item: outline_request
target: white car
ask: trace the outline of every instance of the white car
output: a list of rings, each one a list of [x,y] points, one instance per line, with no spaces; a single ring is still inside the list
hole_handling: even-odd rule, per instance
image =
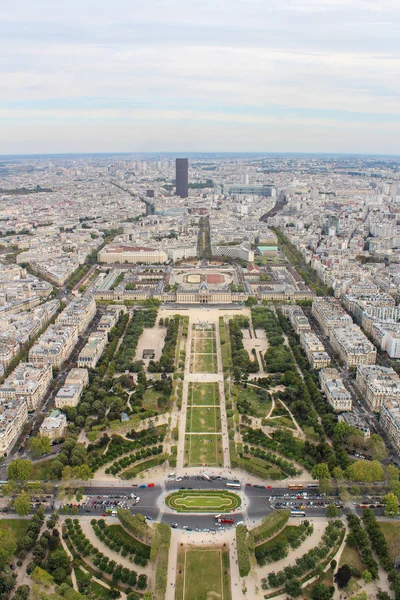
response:
[[[177,476],[176,481],[181,482],[179,481],[183,481],[183,478],[182,477],[178,477]]]

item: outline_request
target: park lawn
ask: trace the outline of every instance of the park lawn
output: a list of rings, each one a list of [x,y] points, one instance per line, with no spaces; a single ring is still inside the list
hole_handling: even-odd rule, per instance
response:
[[[277,543],[287,541],[290,534],[299,528],[299,526],[291,525],[287,525],[279,534],[265,542],[255,547],[256,550],[263,550],[266,548],[273,546]]]
[[[91,593],[91,597],[107,600],[112,600],[113,596],[111,593],[111,591],[102,585],[92,580],[89,585],[89,589]],[[81,568],[75,567],[74,569],[76,577],[78,583],[84,579],[86,575],[91,573],[85,574]]]
[[[217,383],[200,383],[194,382],[189,384],[188,399],[188,406],[195,405],[197,406],[202,405],[219,405],[220,403],[218,385]]]
[[[393,558],[399,554],[400,554],[400,521],[392,521],[390,522],[380,522],[379,524],[383,532],[389,547],[389,552],[391,557]]]
[[[32,472],[30,476],[30,480],[35,481],[39,481],[51,480],[50,470],[52,463],[58,458],[57,457],[49,459],[38,462],[33,462],[32,467]]]
[[[195,354],[192,359],[193,368],[192,372],[197,373],[217,373],[217,354]]]
[[[190,407],[187,409],[186,430],[188,432],[196,433],[207,432],[212,432],[216,433],[221,431],[221,422],[220,407]]]
[[[229,574],[229,555],[227,551],[222,548],[204,548],[200,549],[192,548],[180,548],[178,553],[177,574],[176,591],[175,600],[208,600],[211,598],[227,600],[231,600]]]
[[[334,585],[334,578],[333,571],[329,568],[323,575],[321,579],[321,582],[328,587],[330,587]],[[312,589],[314,586],[316,582],[312,582],[314,583],[310,584],[304,588],[303,587],[302,595],[301,597],[306,599],[307,600],[311,599]]]
[[[157,399],[162,396],[163,396],[162,392],[154,390],[153,388],[147,388],[144,393],[142,403],[143,407],[146,411],[151,409],[157,412],[166,412],[170,408],[169,403],[169,399],[167,404],[160,408],[157,403]]]
[[[271,419],[266,419],[266,423],[268,426],[275,427],[287,427],[292,429],[296,429],[296,428],[292,420],[288,417],[286,417],[281,416]]]
[[[223,466],[222,440],[222,436],[219,434],[190,435],[186,434],[185,439],[185,449],[184,466]]]
[[[238,401],[245,399],[250,402],[251,406],[250,405],[249,415],[264,418],[266,417],[270,410],[272,405],[272,401],[262,402],[261,403],[260,398],[257,392],[258,388],[253,387],[249,384],[246,388],[242,387],[239,390]]]
[[[17,543],[23,537],[30,523],[30,519],[2,519],[0,522],[0,529],[9,529],[14,533]]]
[[[341,555],[339,561],[339,567],[345,564],[349,564],[348,565],[358,569],[363,572],[364,568],[359,554],[356,547],[346,543],[344,547]]]

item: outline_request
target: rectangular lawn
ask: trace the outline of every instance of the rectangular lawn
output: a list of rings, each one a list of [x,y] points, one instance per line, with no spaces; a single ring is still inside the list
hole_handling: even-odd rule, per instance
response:
[[[186,431],[194,433],[209,432],[220,432],[221,426],[220,407],[189,407],[187,410],[186,427]]]
[[[222,437],[220,434],[206,434],[192,435],[186,434],[185,439],[185,449],[184,466],[223,466]]]
[[[200,549],[192,548],[180,548],[178,555],[176,589],[175,600],[209,600],[212,598],[223,600],[231,600],[229,573],[229,555],[228,551],[222,548],[204,548]]]
[[[196,354],[192,356],[192,372],[197,373],[217,373],[217,354]]]
[[[195,382],[189,384],[188,403],[189,406],[193,405],[197,406],[206,405],[210,406],[213,405],[219,405],[220,403],[218,385],[217,383],[199,383]]]
[[[30,519],[2,519],[0,522],[0,529],[7,529],[7,528],[11,530],[15,536],[16,540],[19,541],[24,535],[30,523]]]
[[[196,353],[215,353],[216,351],[216,343],[215,338],[199,338],[195,340],[195,344],[194,351]]]

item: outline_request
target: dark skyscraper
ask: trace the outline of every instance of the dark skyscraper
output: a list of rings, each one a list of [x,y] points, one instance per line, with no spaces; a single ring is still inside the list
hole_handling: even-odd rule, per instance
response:
[[[188,158],[176,158],[176,194],[182,198],[188,198]]]

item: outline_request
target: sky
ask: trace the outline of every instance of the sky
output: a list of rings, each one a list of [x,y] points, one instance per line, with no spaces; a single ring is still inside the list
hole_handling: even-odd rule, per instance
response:
[[[67,0],[14,0],[0,2],[0,154],[34,153],[163,151],[180,152],[328,152],[384,154],[400,154],[400,0],[175,0]]]

